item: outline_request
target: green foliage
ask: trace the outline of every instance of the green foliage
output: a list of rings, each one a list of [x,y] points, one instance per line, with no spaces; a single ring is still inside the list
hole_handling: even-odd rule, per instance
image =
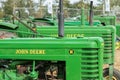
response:
[[[70,1],[69,0],[65,0],[63,1],[64,7],[69,7],[70,5]]]
[[[3,18],[4,14],[3,12],[0,12],[0,18]]]
[[[14,14],[13,13],[13,9],[17,7],[33,7],[33,0],[7,0],[4,2],[3,3],[4,6],[3,9],[5,13],[5,14],[10,15]],[[30,13],[32,12],[30,11],[29,11]],[[22,12],[24,12],[23,10]]]
[[[3,12],[1,12],[0,13],[0,17],[3,16],[3,13],[6,15],[7,14],[8,15],[12,15],[13,13],[14,8],[19,7],[27,7],[31,8],[29,7],[33,8],[34,4],[35,6],[36,4],[35,5],[33,1],[35,0],[4,0],[6,1],[2,2],[3,6],[2,5]],[[45,15],[47,13],[47,9],[46,11],[40,8],[45,8],[45,9],[47,8],[42,6],[43,4],[46,0],[39,0],[38,6],[39,8],[37,13],[36,14],[34,9],[30,10],[28,10],[29,14],[29,15],[26,13],[25,9],[21,11],[21,13],[23,17],[26,16],[26,17],[29,16],[34,15],[41,16]],[[85,3],[84,0],[80,0],[80,1],[73,4],[70,4],[70,0],[63,0],[64,8],[75,8],[80,9],[84,7],[85,9],[89,9],[89,4],[90,6],[89,1],[85,0],[87,1]],[[115,5],[120,5],[120,0],[110,0],[111,6],[112,7]],[[94,6],[94,10],[102,10],[103,8],[102,4],[101,4],[97,6]],[[74,15],[75,13],[76,12],[72,11],[74,13],[68,13],[68,11],[66,11],[64,12],[65,16],[72,15],[70,14]],[[59,2],[59,0],[54,0],[57,2]],[[35,14],[33,14],[34,11]]]
[[[111,7],[116,6],[120,6],[120,0],[110,0]]]
[[[4,4],[3,10],[4,9],[5,14],[8,14],[9,15],[13,13],[13,1],[15,0],[8,0],[2,4]]]

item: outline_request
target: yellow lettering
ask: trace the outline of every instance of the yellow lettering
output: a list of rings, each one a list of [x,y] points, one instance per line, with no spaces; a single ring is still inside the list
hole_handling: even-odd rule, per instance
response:
[[[30,54],[45,54],[45,50],[30,50]]]
[[[28,50],[20,49],[18,50],[16,50],[16,54],[28,54]]]
[[[39,50],[33,49],[29,50],[23,49],[18,49],[17,51],[16,49],[16,54],[45,54],[45,50],[41,50],[37,49]]]
[[[84,37],[84,34],[67,34],[66,37],[72,38],[73,37]]]
[[[66,37],[70,38],[75,37],[84,37],[84,34],[78,34],[80,33],[76,34],[66,34]],[[58,35],[56,34],[51,34],[51,36],[58,37]]]
[[[51,36],[58,37],[58,35],[56,34],[51,34]]]

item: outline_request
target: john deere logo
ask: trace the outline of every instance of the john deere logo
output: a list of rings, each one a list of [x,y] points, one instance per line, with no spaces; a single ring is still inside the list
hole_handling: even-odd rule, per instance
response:
[[[69,54],[72,54],[70,55],[74,54],[74,50],[69,50]]]

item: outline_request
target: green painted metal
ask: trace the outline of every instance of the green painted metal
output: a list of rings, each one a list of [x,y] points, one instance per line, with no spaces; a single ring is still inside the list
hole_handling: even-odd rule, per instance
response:
[[[77,27],[73,26],[65,26],[65,36],[68,37],[72,38],[73,37],[85,37],[83,36],[87,37],[91,37],[93,36],[95,37],[100,36],[98,37],[103,37],[106,42],[105,43],[105,48],[104,53],[105,51],[104,58],[104,63],[111,64],[115,61],[113,61],[114,59],[115,44],[115,40],[116,36],[115,35],[116,31],[114,26],[93,26],[95,27],[91,26],[92,27],[86,26]],[[58,33],[57,27],[37,27],[37,31],[38,33],[37,35],[38,37],[49,36],[57,37],[57,33]],[[16,31],[17,35],[18,33],[21,35],[19,36],[26,37],[33,37],[33,33],[28,31],[31,31],[26,29],[28,28],[25,29],[24,26],[22,29],[22,25],[23,26],[25,25],[19,24],[21,28],[19,28],[17,33]],[[20,29],[22,30],[20,31],[26,30],[26,34],[25,32],[20,32],[19,33]]]
[[[85,17],[84,12],[84,8],[82,8],[81,11],[81,25],[85,25]]]
[[[103,63],[103,49],[104,45],[103,43],[103,39],[98,37],[94,37],[92,38],[49,38],[30,38],[24,39],[26,38],[20,39],[16,38],[12,39],[6,39],[0,40],[0,57],[1,61],[0,65],[2,66],[6,65],[7,67],[8,68],[1,69],[0,72],[0,79],[3,80],[33,80],[38,79],[40,78],[36,77],[42,71],[39,71],[40,67],[39,69],[34,69],[37,67],[36,65],[42,61],[43,62],[50,62],[44,65],[50,65],[49,64],[53,65],[52,61],[53,62],[59,66],[59,69],[60,68],[64,70],[65,68],[65,75],[59,71],[60,72],[58,75],[63,77],[58,77],[58,79],[69,80],[89,80],[87,79],[94,80],[103,80],[103,71],[102,67]],[[23,68],[27,66],[31,69],[29,69],[24,70],[29,72],[27,73],[21,73],[23,74],[18,73],[19,71],[20,66],[23,66]],[[11,63],[16,64],[17,68],[10,68],[10,64],[13,64]],[[65,62],[64,65],[62,64],[57,64],[60,62]],[[45,66],[44,66],[44,68],[48,68]],[[61,68],[60,65],[61,65],[62,65]],[[7,49],[7,53],[6,51]]]
[[[23,23],[18,22],[20,21],[15,21],[15,24],[19,26],[19,27],[16,31],[12,31],[12,32],[16,32],[16,34],[20,37],[33,37],[34,32],[29,29],[26,27],[25,26],[24,23],[25,24],[29,26],[30,26],[32,30],[34,26],[35,25],[27,23],[27,21],[22,21],[24,24],[21,24]]]
[[[46,18],[34,18],[33,17],[32,22],[41,22],[40,26],[41,24],[41,26],[48,25],[54,26],[57,25],[57,22],[52,19]]]
[[[47,21],[45,18],[46,21],[43,20],[45,19],[38,19],[40,18],[33,20],[33,21],[37,26],[44,27],[52,26],[57,27],[57,23],[58,25],[57,21],[52,20],[48,21],[50,20]],[[69,20],[65,20],[64,25],[65,26],[79,26],[84,23],[85,25],[89,25],[89,22],[88,21],[84,21],[82,18],[80,19],[84,22],[82,22],[79,20],[71,20],[73,21]],[[93,25],[100,25],[101,24],[99,20],[94,20]],[[81,17],[82,17],[82,16],[81,15]]]
[[[20,37],[31,37],[33,36],[34,33],[26,27],[21,23],[19,21],[15,21],[15,24],[19,26],[19,27],[16,31],[12,31],[17,33],[16,34]],[[81,25],[80,21],[71,21],[67,22],[67,21],[63,24],[67,26],[64,27],[71,27],[69,28],[75,27],[75,28],[79,26],[80,28],[81,26],[79,25]],[[53,27],[57,28],[57,25],[53,26],[49,25],[36,25],[36,29],[37,27],[39,30],[39,27],[43,27],[47,28],[48,26],[48,29]],[[29,25],[30,26],[32,27],[30,28],[34,28],[34,24],[28,23],[26,22],[28,21],[22,21],[25,23]],[[98,25],[101,23],[98,21],[96,21],[92,24],[94,25]],[[85,25],[89,25],[89,22],[85,22]],[[41,24],[44,24],[42,22],[41,20]],[[84,20],[83,18],[83,22],[84,24]],[[34,21],[35,23],[36,24],[36,21]],[[38,22],[37,21],[37,23],[38,23]],[[38,33],[39,33],[39,32],[38,31]],[[31,36],[31,35],[32,35],[32,36]]]
[[[112,75],[113,71],[112,72],[114,60],[115,41],[115,34],[116,32],[113,26],[99,26],[92,27],[94,26],[89,27],[87,26],[83,26],[85,22],[84,21],[84,17],[83,15],[81,19],[81,23],[80,22],[80,21],[70,21],[64,23],[66,24],[63,24],[68,26],[65,26],[65,36],[68,37],[72,38],[73,37],[85,37],[83,36],[92,37],[90,36],[98,37],[98,36],[103,38],[105,42],[103,43],[105,44],[103,57],[101,57],[101,59],[103,58],[104,60],[104,64],[108,64],[110,65],[109,68],[110,68],[109,71],[110,71],[109,75]],[[37,35],[37,37],[41,37],[48,36],[58,37],[57,35],[58,31],[57,30],[57,26],[45,25],[47,26],[41,25],[43,26],[37,26],[37,32],[40,34],[35,34],[23,26],[26,26],[22,24],[18,22],[17,21],[17,25],[19,25],[19,27],[16,32],[19,36],[20,37],[35,37],[33,36]],[[31,77],[26,79],[27,80],[31,79],[33,80],[37,79],[37,78],[39,75],[38,71],[35,71],[35,66],[34,66],[36,62],[35,60],[45,60],[52,61],[52,59],[56,61],[60,61],[62,60],[66,62],[66,59],[62,59],[64,58],[63,55],[60,59],[58,57],[60,57],[59,53],[56,52],[65,51],[61,49],[59,50],[54,50],[58,56],[54,56],[56,55],[54,53],[49,59],[48,55],[47,57],[43,56],[39,56],[39,58],[36,56],[32,57],[33,62],[32,67],[32,71],[29,72],[29,75],[27,75],[25,74],[22,78],[20,75],[20,78],[17,76],[11,77],[15,79],[12,80],[19,78],[20,80],[22,80],[25,78],[23,77]],[[30,49],[28,46],[25,48],[29,48],[29,49],[22,49],[22,52],[20,52],[20,55],[24,55],[25,57],[26,58],[21,58],[21,56],[14,55],[10,56],[5,56],[5,58],[2,56],[0,56],[4,59],[15,59],[16,60],[21,59],[25,60],[23,59],[31,60],[31,56],[32,54],[37,55],[39,54],[35,52],[38,52],[40,51],[36,49],[32,51],[35,53],[30,52]],[[79,74],[84,76],[79,80],[88,79],[88,78],[90,79],[101,80],[101,79],[103,80],[103,78],[99,79],[97,78],[95,79],[95,76],[98,76],[98,75],[99,74],[93,75],[86,74],[88,70],[86,70],[82,72]],[[103,20],[98,18],[101,22],[102,23],[104,22],[105,25],[112,24],[114,24],[111,18],[106,18]],[[19,63],[23,63],[25,62],[17,61],[13,61],[13,62],[10,67],[12,67],[13,68],[11,72],[15,75],[14,71],[16,63],[18,63],[17,66]],[[79,76],[72,78],[68,76],[71,76],[66,73],[67,79],[68,80],[72,80],[72,79],[76,80],[80,78],[79,77]],[[27,21],[23,21],[32,27],[30,28],[32,29],[34,27],[33,24],[30,23],[30,25]],[[85,57],[85,60],[82,62],[88,62],[89,64],[88,55],[87,57],[87,61]],[[5,80],[9,80],[9,77],[4,74],[5,78]],[[71,68],[75,66],[70,64],[72,63],[65,64],[68,66],[72,65],[71,66]],[[78,58],[74,57],[75,60],[72,61],[76,62],[78,61]],[[26,56],[29,52],[31,53],[29,57],[29,58]],[[22,44],[20,45],[18,45],[18,49],[22,48],[19,46],[23,46]],[[74,70],[75,71],[77,71],[74,73],[79,73],[78,70]],[[51,42],[52,46],[53,46],[57,47]],[[74,58],[72,57],[68,59],[72,60]],[[69,69],[67,69],[71,72],[74,71]],[[75,46],[73,45],[68,45],[73,47]],[[96,70],[94,70],[90,72],[92,73]],[[76,69],[78,69],[79,66],[77,66]],[[32,44],[33,42],[31,41],[30,43]],[[33,44],[34,48],[36,47]],[[58,48],[60,46],[58,45],[57,45]],[[2,48],[5,48],[3,45]],[[72,72],[71,75],[74,75]],[[83,25],[81,26],[80,26],[80,24],[81,24]],[[71,48],[69,47],[67,46],[67,48]],[[96,61],[92,61],[90,62],[94,62]],[[98,64],[95,66],[99,66]],[[23,47],[24,48],[27,44]],[[40,46],[35,45],[38,47]],[[59,45],[61,46],[63,46],[64,45]],[[59,78],[63,78],[63,75],[62,77]],[[24,45],[26,43],[25,41]],[[84,46],[82,45],[81,45],[82,47]],[[44,46],[41,47],[44,48]],[[100,75],[99,76],[103,76],[102,77],[104,76]],[[15,44],[14,47],[15,49]],[[49,46],[51,45],[46,45]],[[88,45],[83,45],[86,46]],[[3,52],[2,49],[1,51]],[[52,50],[51,53],[53,52]],[[13,53],[15,52],[10,52]],[[90,56],[93,54],[89,55]],[[81,68],[80,71],[82,70]],[[9,74],[9,69],[8,72]],[[99,71],[101,74],[100,70]],[[5,71],[0,71],[3,72]],[[47,40],[49,40],[48,38]],[[9,48],[8,50],[10,50]],[[93,52],[95,52],[94,50]],[[7,54],[9,54],[8,52]],[[88,73],[90,73],[89,71]],[[59,76],[61,76],[60,74]],[[79,24],[79,27],[78,25]],[[24,33],[26,34],[23,34]],[[63,42],[64,44],[64,41]],[[92,49],[92,46],[91,47]],[[95,55],[94,56],[95,58]],[[93,56],[92,57],[93,59]],[[82,67],[82,64],[81,65]],[[93,69],[93,66],[92,67]]]
[[[81,21],[67,21],[63,24],[66,26],[80,26],[82,24]],[[100,25],[101,24],[100,21],[96,20],[93,22],[93,25]],[[86,25],[89,25],[89,22],[87,21],[86,20],[84,24]],[[40,27],[44,27],[43,26],[40,26]],[[46,27],[48,26],[44,26],[45,27]]]
[[[90,26],[75,27],[75,26],[73,27],[65,27],[65,36],[68,37],[72,38],[73,37],[91,37],[95,36],[93,37],[98,37],[98,36],[103,38],[105,42],[104,55],[104,63],[111,64],[114,62],[114,58],[115,44],[116,34],[116,30],[114,26],[102,26],[96,27],[98,26],[94,26],[88,27]],[[37,28],[37,32],[39,32],[41,34],[43,34],[43,36],[46,35],[55,36],[53,37],[57,36],[55,37],[59,36],[57,35],[58,31],[57,28],[53,27],[39,27]]]
[[[96,26],[92,27],[94,26],[88,27],[90,26],[75,27],[75,26],[73,27],[65,27],[65,36],[68,37],[81,37],[88,36],[86,37],[91,37],[95,36],[94,37],[98,36],[103,38],[105,42],[104,53],[104,58],[103,56],[104,60],[104,64],[109,64],[110,71],[108,72],[110,72],[109,75],[110,77],[113,73],[112,69],[113,71],[114,58],[115,46],[116,34],[116,30],[114,26],[98,26],[94,27]],[[43,27],[40,28],[40,26],[37,32],[41,32],[39,33],[53,36],[58,36],[56,35],[57,33],[57,29],[53,28],[55,27],[50,28],[46,28],[46,29]]]
[[[102,24],[109,25],[114,25],[115,27],[116,23],[116,16],[94,16],[94,20],[99,20]]]
[[[0,70],[0,80],[24,80],[24,77],[28,77],[26,75],[20,76],[17,74],[16,75],[16,70],[4,70],[6,71]],[[7,75],[4,75],[5,74]],[[11,78],[11,76],[12,76],[12,77]],[[16,77],[17,76],[19,77]]]
[[[1,80],[34,80],[38,79],[40,71],[36,69],[36,65],[38,64],[38,61],[43,61],[44,63],[49,62],[51,62],[49,66],[53,66],[53,62],[55,61],[54,67],[56,64],[60,67],[61,66],[56,63],[62,62],[60,61],[64,62],[60,65],[64,66],[64,67],[62,67],[59,76],[61,76],[57,79],[70,80],[103,80],[103,74],[102,76],[103,71],[102,66],[104,64],[108,64],[112,66],[109,67],[111,71],[110,74],[111,76],[113,67],[114,60],[115,38],[115,34],[116,32],[113,26],[98,26],[94,27],[82,26],[81,28],[80,24],[84,25],[85,24],[89,24],[88,22],[84,22],[84,16],[82,16],[81,21],[76,22],[72,21],[65,22],[65,36],[73,39],[59,38],[51,38],[41,39],[37,38],[29,39],[22,38],[24,39],[8,39],[0,40],[0,57],[1,61],[0,65],[6,69],[1,68],[0,72]],[[30,30],[29,30],[23,26],[26,26],[18,22],[14,24],[20,25],[19,26],[15,33],[19,35],[19,37],[36,37],[34,36],[40,37],[49,36],[58,37],[57,35],[58,31],[57,30],[57,26],[51,27],[51,25],[43,26],[45,25],[37,26],[37,32],[40,34],[36,34],[30,31],[34,29],[34,28],[33,24],[29,24],[26,20],[25,23],[27,23],[31,26]],[[112,21],[113,17],[108,17],[102,18],[97,17],[97,20],[99,20],[106,25],[110,24],[115,25],[114,21]],[[82,38],[83,36],[92,37],[90,36],[98,37],[98,36],[103,38],[104,40],[104,53],[103,50],[103,42],[101,38]],[[26,64],[28,69],[24,70],[28,72],[28,73],[17,73],[20,70],[25,67],[26,69]],[[62,71],[66,71],[64,76],[63,72]],[[79,37],[77,38],[73,38],[71,37]],[[18,67],[22,65],[22,68]],[[48,67],[44,68],[47,70]],[[104,63],[103,64],[103,59],[104,59]],[[53,78],[53,75],[50,77]],[[7,52],[4,51],[8,50],[7,51]],[[62,68],[64,68],[66,69],[62,69]],[[32,21],[35,22],[37,21]],[[79,23],[79,28],[78,26]],[[30,64],[27,63],[32,63]],[[70,65],[73,64],[75,65]]]
[[[116,38],[117,40],[116,45],[116,49],[119,48],[120,48],[120,44],[119,46],[120,40],[120,25],[118,24],[116,24],[116,16],[112,16],[108,15],[109,16],[94,16],[94,19],[97,20],[101,21],[101,24],[106,25],[114,25],[116,29]]]
[[[116,32],[117,36],[119,36],[120,38],[120,24],[116,24]]]
[[[12,23],[8,22],[0,22],[0,28],[4,28],[5,30],[5,28],[10,29],[14,29],[18,28],[18,26]]]
[[[104,62],[105,63],[110,64],[114,62],[113,59],[114,59],[114,55],[115,41],[115,36],[116,38],[115,34],[116,32],[113,26],[106,26],[108,27],[104,26],[98,26],[94,27],[90,26],[92,27],[87,26],[83,26],[79,27],[75,26],[65,26],[65,36],[68,37],[82,37],[86,36],[89,37],[96,36],[94,37],[100,36],[98,37],[103,37],[106,42],[105,45],[106,49],[105,47]],[[57,37],[57,33],[58,33],[57,27],[47,27],[43,26],[45,27],[37,27],[37,33],[38,37],[49,36]],[[16,32],[17,35],[18,33],[20,37],[35,37],[33,36],[37,34],[34,34],[20,23],[17,24],[20,26],[17,30],[19,32]],[[110,43],[111,41],[112,43],[112,44]],[[108,47],[109,45],[109,49]]]

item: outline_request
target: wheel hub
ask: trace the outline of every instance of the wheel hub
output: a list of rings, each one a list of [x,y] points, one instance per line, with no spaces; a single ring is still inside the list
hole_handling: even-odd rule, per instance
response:
[[[109,80],[109,76],[107,76],[106,75],[105,80]],[[117,80],[116,77],[115,78],[113,75],[112,80]]]

